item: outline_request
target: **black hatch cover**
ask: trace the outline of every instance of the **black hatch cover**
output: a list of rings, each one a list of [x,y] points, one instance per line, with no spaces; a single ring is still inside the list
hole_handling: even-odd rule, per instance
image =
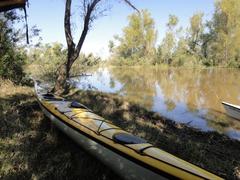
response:
[[[75,101],[71,102],[71,103],[70,107],[75,108],[80,108],[89,109],[87,107],[80,103],[76,101]]]
[[[124,133],[117,133],[113,135],[113,140],[118,143],[121,144],[139,144],[146,143],[147,141],[141,138],[130,134]]]
[[[48,98],[53,98],[55,96],[53,94],[47,93],[45,94],[44,94],[41,96]]]
[[[60,98],[56,98],[53,94],[47,93],[46,94],[42,94],[43,98],[49,100],[54,100],[59,101],[64,100]]]

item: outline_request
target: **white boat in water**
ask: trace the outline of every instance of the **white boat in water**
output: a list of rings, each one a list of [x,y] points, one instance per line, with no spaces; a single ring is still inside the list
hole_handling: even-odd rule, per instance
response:
[[[232,117],[236,119],[240,120],[240,106],[232,104],[226,102],[222,102],[222,104],[223,104],[227,114]]]

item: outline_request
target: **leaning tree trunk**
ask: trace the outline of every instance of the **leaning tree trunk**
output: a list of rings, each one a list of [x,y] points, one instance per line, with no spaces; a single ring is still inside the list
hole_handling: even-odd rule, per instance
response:
[[[68,54],[66,62],[62,64],[59,68],[57,72],[57,79],[54,87],[52,91],[53,92],[57,94],[62,94],[68,92],[69,86],[68,82],[67,84],[67,78],[68,80],[70,74],[70,70],[73,64],[79,56],[81,49],[85,39],[88,32],[90,23],[96,18],[97,18],[97,7],[98,3],[103,0],[90,0],[92,1],[84,0],[82,1],[84,10],[83,9],[84,15],[84,24],[82,32],[79,40],[77,46],[73,41],[73,39],[71,31],[71,6],[72,0],[66,0],[65,12],[64,21],[64,25],[66,41],[67,41]],[[124,3],[125,2],[133,8],[138,11],[131,3],[129,0],[124,0]]]
[[[57,79],[54,87],[52,91],[53,92],[57,94],[62,94],[68,92],[69,85],[67,82],[68,77],[69,78],[70,74],[70,70],[74,62],[75,62],[79,55],[86,36],[89,29],[89,25],[91,20],[91,16],[93,11],[96,6],[101,0],[95,0],[87,5],[85,8],[86,8],[86,13],[84,17],[84,27],[82,31],[81,36],[78,42],[77,47],[73,41],[71,30],[71,24],[70,20],[71,16],[71,0],[66,0],[65,16],[64,21],[65,35],[67,43],[68,49],[68,53],[66,62],[62,64],[59,68],[57,72]]]
[[[67,72],[66,63],[62,63],[64,64],[61,64],[56,73],[57,73],[57,77],[54,88],[53,87],[52,92],[56,93],[57,94],[61,94],[66,93],[68,88],[67,85]]]
[[[68,80],[70,76],[70,72],[72,65],[75,61],[77,59],[71,59],[73,58],[72,56],[74,55],[71,55],[71,58],[67,59],[67,62],[65,62],[59,66],[58,70],[57,71],[57,77],[55,85],[52,91],[53,92],[56,94],[64,94],[68,93],[69,87],[70,87],[68,82],[66,81]]]

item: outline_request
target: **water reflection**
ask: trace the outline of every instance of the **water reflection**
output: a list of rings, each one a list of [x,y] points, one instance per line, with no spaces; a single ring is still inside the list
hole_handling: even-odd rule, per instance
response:
[[[111,76],[109,71],[105,67],[104,69],[100,68],[90,76],[82,76],[82,77],[78,79],[74,77],[72,83],[74,83],[74,85],[81,89],[85,89],[85,90],[89,89],[94,90],[99,90],[103,92],[110,93],[118,93],[122,88],[122,83],[118,81],[112,76]]]
[[[240,80],[240,71],[233,69],[164,69],[152,67],[148,68],[135,67],[135,68],[125,68],[99,68],[93,75],[74,80],[78,87],[84,89],[95,89],[109,93],[118,93],[128,100],[139,104],[150,110],[160,113],[163,116],[167,117],[176,121],[186,123],[205,131],[211,130],[215,130],[219,132],[224,133],[233,138],[240,139],[240,121],[235,120],[225,115],[225,112],[221,104],[222,100],[236,104],[240,104],[240,87],[238,83]]]

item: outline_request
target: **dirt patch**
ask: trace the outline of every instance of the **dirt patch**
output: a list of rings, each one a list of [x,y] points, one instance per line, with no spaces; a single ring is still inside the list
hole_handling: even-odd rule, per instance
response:
[[[240,142],[236,140],[231,139],[225,135],[220,134],[216,132],[203,132],[199,130],[180,123],[176,123],[168,119],[161,117],[157,113],[151,112],[142,107],[132,103],[124,101],[123,99],[116,95],[90,91],[77,91],[67,98],[77,99],[82,103],[86,105],[98,114],[111,121],[125,130],[146,139],[153,144],[158,147],[183,159],[197,165],[226,179],[235,179],[239,177],[240,161]]]

